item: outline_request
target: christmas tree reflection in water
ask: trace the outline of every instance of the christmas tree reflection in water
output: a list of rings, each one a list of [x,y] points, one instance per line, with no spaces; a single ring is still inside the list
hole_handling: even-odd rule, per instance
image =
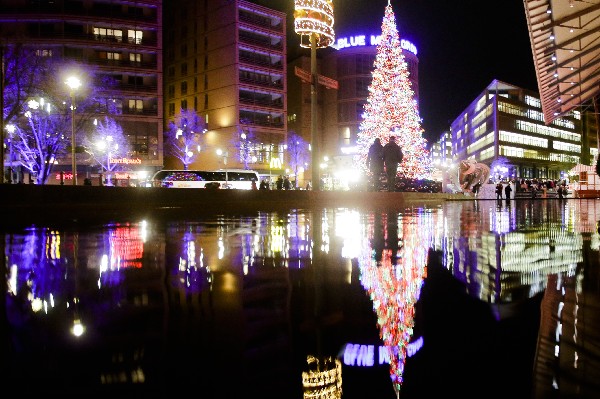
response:
[[[358,258],[361,282],[373,302],[373,307],[376,313],[380,336],[390,358],[390,374],[394,389],[398,395],[402,384],[404,368],[409,344],[413,334],[415,305],[419,297],[423,281],[426,276],[426,267],[429,249],[433,244],[433,215],[426,211],[418,210],[411,214],[400,214],[396,212],[389,212],[384,222],[380,215],[375,215],[373,223],[370,223],[366,238],[363,242],[361,254]],[[379,245],[377,237],[381,237],[383,245]],[[399,232],[398,226],[403,227]]]

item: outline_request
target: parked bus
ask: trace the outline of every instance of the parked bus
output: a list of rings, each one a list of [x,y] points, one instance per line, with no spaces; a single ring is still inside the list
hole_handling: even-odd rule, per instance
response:
[[[252,181],[259,182],[259,176],[257,172],[252,170],[234,169],[220,169],[215,171],[199,170],[162,170],[155,173],[152,179],[154,187],[191,188],[215,188],[244,189],[248,190],[252,189]]]

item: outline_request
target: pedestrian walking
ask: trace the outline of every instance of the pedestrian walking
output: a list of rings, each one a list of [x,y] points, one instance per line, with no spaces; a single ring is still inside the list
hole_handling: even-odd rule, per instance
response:
[[[284,181],[282,176],[281,175],[277,177],[276,184],[276,189],[279,190],[283,190],[283,185]]]
[[[369,148],[367,158],[367,166],[372,175],[373,182],[372,183],[372,187],[373,191],[379,191],[380,179],[381,175],[384,170],[383,147],[379,138],[375,138],[374,142]]]
[[[510,182],[504,187],[505,195],[506,200],[510,200],[511,196],[512,188]]]
[[[285,176],[283,183],[283,186],[284,190],[291,190],[292,188],[292,186],[291,181],[290,181],[288,176]]]
[[[496,196],[497,200],[501,200],[502,198],[502,196],[503,186],[501,182],[498,182],[496,186]]]
[[[398,166],[403,160],[403,154],[401,149],[396,142],[396,136],[390,136],[389,140],[383,148],[383,157],[384,163],[387,179],[388,191],[395,191],[395,185]]]

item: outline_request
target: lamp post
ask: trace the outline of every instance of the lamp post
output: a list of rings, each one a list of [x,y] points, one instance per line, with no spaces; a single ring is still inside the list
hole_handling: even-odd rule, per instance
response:
[[[330,46],[334,41],[334,36],[333,25],[334,21],[333,6],[331,0],[295,0],[294,23],[295,32],[301,36],[300,46],[306,48],[310,48],[311,52],[310,64],[311,66],[310,74],[311,92],[311,141],[312,163],[312,190],[320,190],[319,150],[319,140],[317,110],[318,109],[317,94],[317,85],[318,81],[316,49]]]
[[[223,161],[225,172],[225,188],[228,188],[228,173],[226,169],[228,153],[227,151],[224,151],[220,149],[217,149],[217,155],[221,156],[223,157]]]
[[[9,141],[9,162],[8,173],[9,171],[8,178],[8,183],[12,185],[13,179],[13,154],[12,147],[13,143],[14,135],[16,128],[14,125],[10,124],[6,126],[6,131],[10,134]]]
[[[79,78],[71,76],[65,82],[70,89],[71,105],[71,126],[72,130],[71,135],[71,145],[72,167],[72,185],[77,186],[77,173],[76,156],[75,125],[75,91],[81,86],[81,82]]]

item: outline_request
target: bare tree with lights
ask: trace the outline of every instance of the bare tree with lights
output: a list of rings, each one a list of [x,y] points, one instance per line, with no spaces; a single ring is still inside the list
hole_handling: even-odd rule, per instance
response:
[[[44,84],[44,80],[47,76],[45,71],[49,69],[51,61],[48,57],[41,57],[37,55],[36,51],[20,44],[13,45],[4,47],[4,104],[4,123],[9,124],[16,125],[16,118],[21,115],[29,109],[27,103],[31,98],[31,94],[41,92]]]
[[[117,169],[122,169],[122,164],[113,161],[114,159],[123,158],[127,156],[130,150],[130,145],[127,138],[124,133],[122,127],[112,118],[105,116],[103,120],[98,120],[92,134],[88,135],[84,140],[85,151],[89,154],[93,162],[99,166],[103,172],[110,172]]]
[[[294,172],[296,177],[295,182],[295,188],[297,188],[298,180],[297,178],[299,169],[308,163],[311,155],[308,147],[308,143],[299,135],[293,131],[289,131],[287,137],[287,150],[288,160],[290,167]]]
[[[256,144],[256,136],[250,129],[245,127],[251,122],[246,119],[241,119],[240,122],[241,127],[238,133],[238,137],[234,137],[231,141],[231,146],[237,150],[239,162],[244,165],[244,169],[250,169],[249,165],[253,162],[254,147]]]
[[[19,118],[12,118],[17,122],[14,126],[14,132],[11,145],[15,154],[14,158],[17,164],[29,171],[32,176],[36,176],[37,184],[45,184],[50,176],[56,157],[64,156],[67,152],[67,147],[69,140],[65,135],[70,125],[70,119],[67,113],[58,111],[53,105],[42,100],[30,100],[28,104],[29,109]]]
[[[184,170],[188,170],[190,164],[194,162],[199,155],[201,150],[201,140],[204,133],[206,125],[204,119],[193,110],[181,109],[180,114],[177,116],[175,122],[171,121],[165,135],[165,150],[167,154],[179,160],[182,164]]]
[[[115,107],[101,95],[101,91],[114,86],[114,81],[106,77],[95,86],[89,71],[81,69],[78,64],[64,62],[48,56],[44,53],[17,45],[6,46],[4,106],[5,126],[10,126],[11,132],[7,138],[10,142],[11,152],[11,166],[15,164],[30,172],[30,176],[35,176],[37,184],[46,184],[58,159],[65,159],[70,151],[72,127],[79,133],[88,129],[94,117],[98,112],[109,113],[115,112]],[[84,85],[79,94],[76,109],[71,111],[68,88],[63,78],[57,71],[76,71]]]

